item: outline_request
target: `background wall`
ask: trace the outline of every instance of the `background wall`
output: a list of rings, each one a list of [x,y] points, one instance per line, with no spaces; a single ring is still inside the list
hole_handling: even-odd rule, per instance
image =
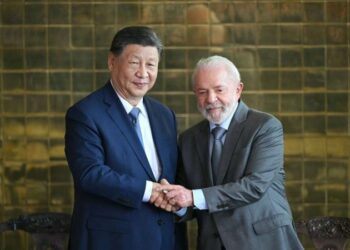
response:
[[[108,78],[107,63],[108,48],[115,32],[124,25],[148,25],[154,28],[162,38],[166,48],[161,61],[158,81],[151,94],[174,109],[177,114],[180,132],[202,119],[196,109],[195,101],[190,85],[191,72],[197,59],[213,54],[220,54],[232,59],[240,70],[245,87],[243,99],[248,105],[274,114],[283,121],[285,132],[285,166],[287,174],[287,192],[296,220],[305,219],[317,216],[350,216],[350,146],[349,19],[350,13],[349,0],[310,0],[180,1],[114,1],[102,0],[98,1],[28,0],[0,0],[0,7],[0,203],[0,222],[25,213],[52,211],[71,212],[73,197],[72,180],[64,157],[64,117],[66,109],[73,103],[105,83]],[[0,249],[32,249],[32,241],[25,233],[11,232],[0,235]],[[191,224],[192,245],[196,224]],[[305,247],[311,243],[304,239]]]

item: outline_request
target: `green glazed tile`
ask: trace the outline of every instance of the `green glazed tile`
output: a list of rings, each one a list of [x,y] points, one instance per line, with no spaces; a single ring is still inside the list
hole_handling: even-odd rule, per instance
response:
[[[117,18],[116,14],[117,12],[117,6],[119,6],[115,4],[101,3],[96,3],[93,8],[94,20],[94,24],[113,24],[113,25],[117,22]]]
[[[319,116],[313,115],[311,116],[305,116],[304,119],[304,132],[305,134],[310,133],[324,134],[326,131],[326,120],[324,116]]]
[[[74,27],[71,29],[72,35],[72,45],[75,47],[91,47],[93,44],[93,31],[92,27]]]
[[[66,27],[53,27],[49,29],[48,30],[48,46],[51,47],[64,48],[68,48],[70,45],[71,36],[70,35],[70,29]]]
[[[304,58],[304,65],[307,67],[324,67],[325,65],[325,49],[323,48],[314,47],[312,48],[304,48],[303,54]]]
[[[299,70],[282,70],[284,71],[280,71],[281,84],[280,84],[282,89],[285,90],[301,90],[302,88],[302,72]]]
[[[167,24],[184,24],[186,19],[185,13],[186,7],[186,3],[173,2],[169,2],[171,3],[164,4],[164,22]]]
[[[69,22],[69,4],[65,3],[56,3],[58,4],[53,3],[52,5],[50,2],[47,6],[48,10],[48,23],[51,24],[68,24]]]
[[[72,76],[72,80],[73,84],[72,85],[73,91],[80,91],[91,92],[93,89],[93,76],[91,72],[73,72]]]
[[[282,116],[284,117],[280,117],[281,122],[282,122],[285,134],[301,134],[302,132],[302,120],[300,116]]]
[[[300,49],[292,49],[283,48],[285,49],[281,49],[281,66],[284,67],[300,67],[302,66],[301,51]]]
[[[348,132],[349,120],[349,116],[347,115],[328,115],[327,118],[327,130],[329,133],[340,134],[347,134]]]
[[[324,3],[322,2],[305,2],[304,5],[305,21],[308,22],[320,22],[324,21],[324,15],[325,17],[324,10]]]
[[[260,25],[257,30],[257,43],[261,45],[274,45],[278,44],[279,31],[277,25],[271,25],[265,24],[267,25]]]
[[[349,74],[348,70],[340,69],[329,69],[326,71],[327,79],[327,89],[330,90],[349,90],[350,86],[348,85],[349,79]]]
[[[117,23],[121,25],[132,24],[134,24],[138,22],[139,19],[140,21],[139,14],[140,10],[139,9],[139,5],[137,4],[129,3],[131,4],[124,3],[120,3],[122,4],[118,4],[117,15]]]
[[[1,6],[0,4],[1,10],[2,24],[10,24],[8,25],[17,24],[23,24],[24,18],[24,5],[20,3],[15,3],[11,2],[13,3],[3,3]]]
[[[325,96],[324,94],[320,94],[317,93],[313,94],[304,94],[304,102],[303,100],[304,106],[304,111],[309,112],[321,112],[325,111]]]
[[[280,44],[287,45],[297,45],[301,43],[302,38],[301,33],[302,35],[302,26],[301,24],[293,25],[287,24],[289,25],[281,25],[280,28]]]
[[[92,5],[93,7],[92,3],[87,4],[85,3],[73,3],[71,6],[71,20],[72,24],[81,24],[83,25],[92,24],[93,22]]]
[[[45,4],[36,3],[30,4],[32,3],[27,3],[25,6],[25,23],[28,24],[46,24],[47,22],[47,9]]]
[[[71,89],[71,81],[72,83],[71,77],[71,73],[67,71],[65,72],[51,72],[49,76],[49,90],[52,91],[70,91]]]
[[[21,48],[23,45],[23,30],[18,28],[19,27],[3,27],[1,30],[1,45],[4,47],[14,47]]]
[[[348,113],[349,111],[349,93],[327,93],[327,111],[330,112],[341,112]]]
[[[70,105],[70,95],[66,95],[62,94],[61,95],[57,94],[53,95],[50,95],[49,98],[49,111],[52,112],[65,112]]]
[[[34,113],[47,112],[48,110],[48,96],[46,95],[27,95],[26,98],[26,112],[29,113]]]
[[[303,20],[302,9],[303,7],[301,3],[297,2],[281,2],[280,5],[280,18],[281,22],[299,22]]]
[[[337,1],[339,2],[329,2],[325,3],[327,12],[326,19],[329,22],[341,22],[346,23],[348,20],[348,14],[347,9],[348,11],[348,5],[346,2],[342,1]]]
[[[302,35],[303,43],[305,43],[307,45],[325,45],[326,43],[326,25],[322,24],[314,24],[316,25],[311,24],[309,25],[304,25],[303,30],[303,37]]]
[[[324,70],[309,70],[304,72],[304,88],[319,88],[324,89],[326,80],[325,77],[326,74],[325,74]]]
[[[92,69],[93,65],[93,51],[90,50],[92,49],[83,49],[79,50],[71,50],[72,60],[72,67],[76,69]]]
[[[271,2],[259,2],[261,1],[257,2],[257,21],[261,23],[262,22],[277,22],[279,19],[280,18],[279,3],[270,1]]]

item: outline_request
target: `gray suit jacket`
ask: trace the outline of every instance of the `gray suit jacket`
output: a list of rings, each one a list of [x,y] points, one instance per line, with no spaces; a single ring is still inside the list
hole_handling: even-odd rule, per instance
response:
[[[189,209],[184,219],[196,218],[198,223],[198,232],[197,247],[201,250],[221,250],[221,244],[228,250],[234,249],[247,250],[268,250],[272,249],[281,250],[294,250],[303,249],[296,234],[289,205],[286,196],[284,186],[285,173],[283,167],[283,131],[281,123],[271,115],[248,108],[241,100],[227,132],[223,150],[223,154],[216,181],[217,185],[213,186],[212,172],[210,168],[209,137],[210,133],[208,120],[203,121],[181,134],[179,138],[179,145],[181,153],[180,165],[177,182],[191,189],[202,189],[208,206],[208,210]]]

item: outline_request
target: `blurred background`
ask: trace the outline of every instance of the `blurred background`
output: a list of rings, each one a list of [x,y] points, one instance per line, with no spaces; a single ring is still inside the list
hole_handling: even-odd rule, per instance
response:
[[[285,134],[285,161],[287,194],[296,220],[309,219],[318,216],[333,216],[350,217],[350,141],[349,24],[350,0],[273,0],[151,1],[128,0],[124,1],[101,0],[95,1],[74,0],[0,0],[0,218],[1,222],[24,214],[42,212],[60,212],[71,213],[73,198],[72,179],[64,156],[64,116],[68,107],[87,94],[105,84],[108,79],[107,58],[110,43],[117,30],[126,25],[148,25],[155,29],[163,41],[165,48],[159,67],[158,81],[150,94],[172,108],[177,113],[179,133],[202,119],[197,111],[190,80],[192,69],[200,58],[215,54],[222,55],[232,60],[240,70],[245,87],[242,99],[250,106],[274,114],[283,122]],[[32,239],[25,233],[17,231],[0,233],[0,249],[33,249]],[[194,248],[196,225],[193,221],[190,225],[190,244]],[[313,249],[310,240],[302,238],[305,248]]]

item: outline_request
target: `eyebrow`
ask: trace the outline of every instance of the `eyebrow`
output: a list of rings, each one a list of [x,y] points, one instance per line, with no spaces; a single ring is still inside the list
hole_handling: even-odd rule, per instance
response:
[[[143,59],[139,56],[135,54],[131,54],[130,56],[131,58],[135,58],[140,60]],[[151,58],[147,58],[145,59],[150,60],[157,61],[157,58],[155,57],[149,57]]]

